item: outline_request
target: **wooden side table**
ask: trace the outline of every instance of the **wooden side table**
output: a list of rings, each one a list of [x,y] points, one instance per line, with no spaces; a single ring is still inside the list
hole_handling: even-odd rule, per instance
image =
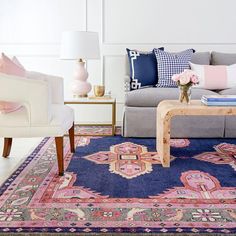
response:
[[[88,97],[84,98],[78,98],[66,99],[64,102],[64,104],[77,104],[100,105],[111,105],[112,107],[112,122],[108,124],[82,124],[80,125],[87,126],[95,125],[102,126],[110,126],[112,127],[112,131],[111,135],[102,135],[105,136],[114,136],[115,134],[116,116],[116,99],[114,98],[91,98]],[[80,135],[83,136],[88,136],[86,135]],[[95,136],[99,136],[97,135],[92,135]]]
[[[156,142],[158,153],[162,163],[162,167],[170,167],[170,121],[173,116],[193,116],[200,115],[198,116],[208,115],[217,116],[221,115],[225,116],[232,115],[236,115],[236,106],[207,106],[202,104],[200,100],[195,100],[191,101],[191,104],[182,104],[176,100],[165,100],[160,102],[157,108],[157,125]]]

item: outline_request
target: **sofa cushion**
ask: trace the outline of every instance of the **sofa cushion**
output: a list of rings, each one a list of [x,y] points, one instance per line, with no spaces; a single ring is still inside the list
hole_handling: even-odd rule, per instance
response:
[[[236,95],[236,87],[232,87],[234,88],[231,88],[219,91],[219,94],[224,95]]]
[[[126,106],[141,107],[156,107],[159,103],[160,101],[165,100],[169,100],[178,99],[179,95],[179,89],[177,88],[144,88],[142,89],[136,90],[126,93],[125,104]],[[192,92],[191,99],[201,99],[202,95],[214,95],[218,93],[208,90],[202,89],[192,88]]]
[[[195,64],[206,65],[210,65],[211,56],[210,52],[197,52],[193,54],[191,58],[191,62]]]
[[[191,60],[192,55],[195,51],[192,49],[188,49],[184,51],[177,53],[172,53],[160,50],[155,48],[154,50],[156,57],[157,61],[158,75],[158,82],[157,87],[161,87],[170,88],[177,87],[177,83],[171,79],[174,74],[178,74],[183,72],[186,69],[190,69],[189,63]]]
[[[129,61],[130,69],[130,89],[133,90],[148,86],[151,87],[155,86],[157,83],[158,78],[157,69],[157,63],[156,58],[154,52],[142,52],[135,50],[131,50],[127,48],[127,53]],[[164,48],[160,48],[160,50],[164,50]]]
[[[236,64],[236,53],[228,53],[214,52],[214,50],[211,54],[211,64],[214,65],[229,65]]]

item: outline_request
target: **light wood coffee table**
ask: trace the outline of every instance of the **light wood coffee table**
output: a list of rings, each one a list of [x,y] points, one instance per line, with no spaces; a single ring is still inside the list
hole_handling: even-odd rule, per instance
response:
[[[158,152],[163,167],[170,167],[170,121],[173,116],[195,116],[197,115],[201,116],[205,115],[209,116],[210,115],[215,116],[222,115],[226,116],[231,115],[236,115],[236,106],[207,106],[202,104],[200,100],[192,100],[190,104],[182,104],[177,100],[164,100],[160,102],[157,108],[157,121],[156,148]]]

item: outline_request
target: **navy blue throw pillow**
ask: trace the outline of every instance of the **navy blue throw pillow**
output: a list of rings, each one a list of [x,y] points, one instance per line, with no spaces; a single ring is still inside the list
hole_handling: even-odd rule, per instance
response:
[[[151,87],[156,86],[158,81],[157,68],[157,62],[155,54],[153,51],[151,52],[146,53],[135,50],[131,50],[127,48],[127,52],[129,61],[130,69],[130,90],[134,90],[138,89],[142,87]],[[160,50],[164,50],[164,48],[159,48]]]

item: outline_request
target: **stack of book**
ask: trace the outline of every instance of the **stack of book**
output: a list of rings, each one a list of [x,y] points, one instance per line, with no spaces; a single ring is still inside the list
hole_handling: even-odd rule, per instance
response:
[[[209,106],[236,106],[236,95],[203,95],[201,99],[201,102],[206,105]]]

